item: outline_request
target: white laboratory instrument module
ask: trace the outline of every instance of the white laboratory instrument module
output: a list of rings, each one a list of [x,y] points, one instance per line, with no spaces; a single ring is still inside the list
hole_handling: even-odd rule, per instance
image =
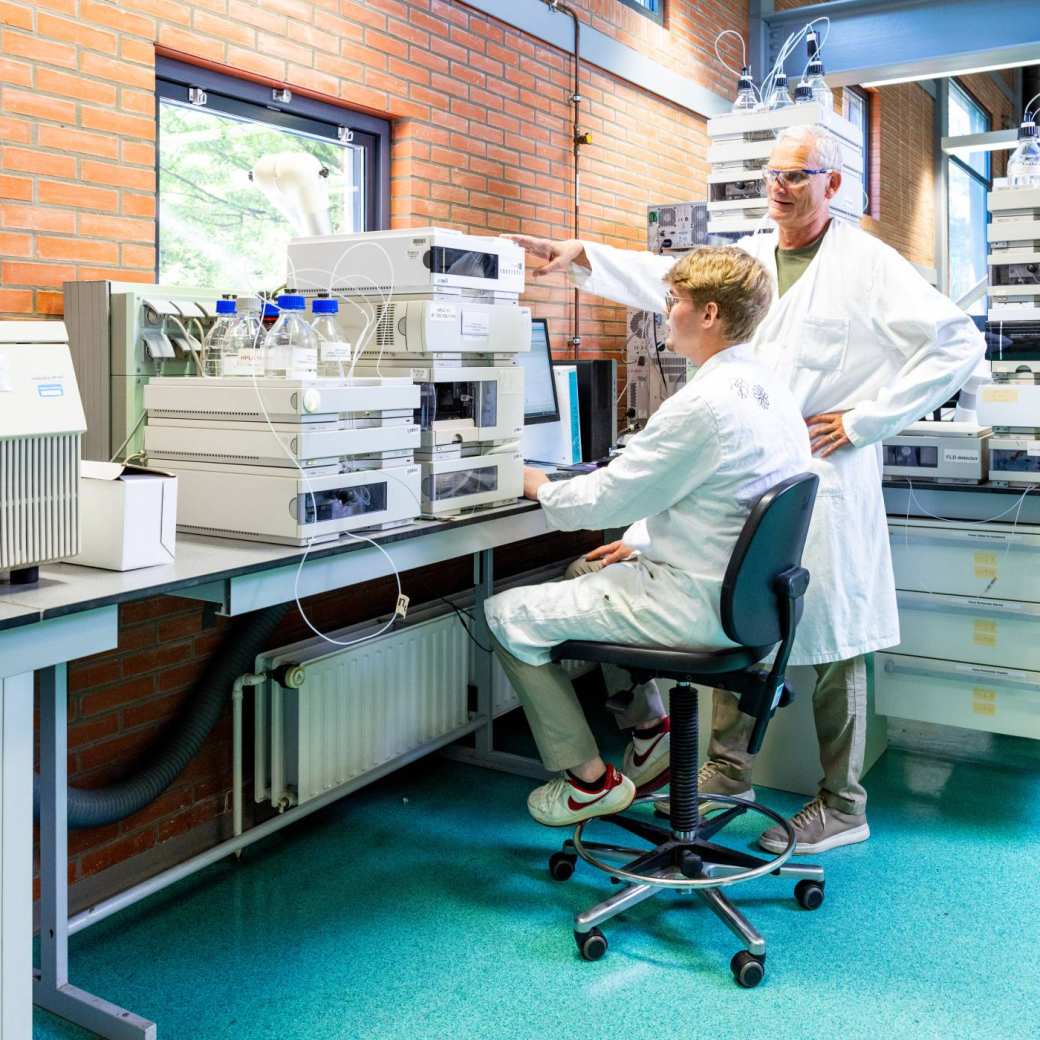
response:
[[[331,540],[350,530],[394,527],[414,519],[420,513],[420,472],[413,457],[421,435],[415,419],[421,393],[410,378],[356,378],[347,383],[340,380],[214,379],[184,377],[154,379],[144,388],[148,423],[144,436],[149,460],[179,476],[178,529],[186,532],[298,545]]]
[[[510,503],[522,493],[523,371],[516,356],[531,349],[531,311],[517,302],[524,286],[523,252],[512,242],[501,238],[465,235],[446,229],[428,228],[319,239],[302,239],[289,243],[289,275],[307,295],[326,290],[344,296],[337,321],[345,339],[355,345],[354,374],[369,377],[404,377],[414,382],[420,397],[415,416],[422,432],[415,458],[422,468],[422,514],[435,518]]]
[[[979,391],[977,411],[979,422],[993,428],[996,433],[1013,432],[1027,433],[1040,430],[1040,383],[1001,379],[982,386]]]
[[[990,302],[988,320],[991,331],[998,331],[1001,324],[1015,326],[1040,323],[1040,187],[1005,187],[999,182],[987,197],[992,222],[986,228],[991,250],[988,257]]]
[[[55,321],[0,321],[0,572],[8,572],[11,584],[33,583],[38,579],[38,565],[70,557],[80,550],[79,494],[81,443],[86,425],[64,323]]]
[[[989,428],[966,422],[948,422],[920,421],[912,424],[897,435],[883,441],[883,473],[885,477],[906,477],[912,480],[949,482],[976,484],[987,480],[987,461],[991,432]]]
[[[822,125],[836,136],[842,148],[842,185],[830,204],[832,216],[858,225],[864,211],[862,133],[854,124],[819,103],[803,102],[775,110],[729,112],[711,118],[708,122],[710,173],[709,171],[708,230],[710,234],[751,233],[763,226],[768,227],[764,169],[778,134],[784,129],[793,126]]]
[[[1008,486],[1033,485],[1040,483],[1040,437],[1011,436],[1004,434],[992,436],[990,443],[989,480],[995,484]]]
[[[288,248],[287,283],[299,291],[316,291],[367,296],[476,291],[515,302],[524,289],[524,251],[511,240],[498,237],[466,235],[454,229],[429,227],[291,239]]]

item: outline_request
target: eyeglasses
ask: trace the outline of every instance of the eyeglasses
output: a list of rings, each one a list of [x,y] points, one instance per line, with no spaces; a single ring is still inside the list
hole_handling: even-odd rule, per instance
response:
[[[792,170],[764,169],[764,177],[771,183],[778,183],[782,186],[796,187],[806,183],[809,177],[813,175],[832,173],[830,169],[814,169],[804,168]]]
[[[669,289],[665,294],[665,313],[667,317],[671,312],[674,307],[682,298]]]

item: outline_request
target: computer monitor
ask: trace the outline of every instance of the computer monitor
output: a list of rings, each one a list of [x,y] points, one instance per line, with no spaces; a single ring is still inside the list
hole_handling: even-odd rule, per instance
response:
[[[524,424],[528,425],[559,421],[560,416],[546,318],[534,318],[532,324],[530,351],[516,355],[524,371]]]

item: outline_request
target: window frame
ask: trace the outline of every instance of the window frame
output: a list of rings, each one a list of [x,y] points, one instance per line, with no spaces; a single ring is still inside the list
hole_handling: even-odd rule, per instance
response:
[[[156,206],[155,227],[155,280],[159,279],[161,224],[159,151],[158,142],[161,103],[165,101],[191,106],[189,92],[191,88],[201,88],[208,95],[204,109],[321,137],[339,143],[339,127],[346,127],[354,134],[351,144],[364,150],[365,188],[364,210],[365,230],[386,230],[390,225],[390,121],[299,93],[290,86],[291,102],[273,101],[273,85],[194,65],[159,55],[156,62],[155,109],[156,140],[155,159]]]
[[[863,159],[862,182],[865,195],[863,216],[875,216],[875,204],[873,188],[871,150],[872,144],[872,102],[871,93],[859,86],[842,87],[842,100],[843,116],[848,121],[845,98],[850,95],[856,97],[862,105],[862,114],[861,127],[863,138]]]
[[[985,124],[984,133],[992,130],[992,114],[972,93],[955,78],[951,77],[948,82],[949,93],[946,108],[946,125],[943,132],[948,135],[950,131],[950,111],[953,95],[959,95],[965,106],[973,109],[982,116]],[[990,191],[992,184],[992,166],[990,153],[985,151],[985,175],[958,155],[944,156],[951,168],[957,169],[968,177],[969,189],[973,186],[979,187],[985,192]],[[952,180],[947,174],[946,181],[946,260],[948,286],[952,289],[953,278],[950,225],[952,209],[951,202]],[[985,222],[988,224],[988,213]]]
[[[656,5],[652,8],[645,3],[638,0],[619,0],[623,5],[640,13],[652,21],[664,27],[665,21],[665,13],[664,9],[666,0],[649,0]]]

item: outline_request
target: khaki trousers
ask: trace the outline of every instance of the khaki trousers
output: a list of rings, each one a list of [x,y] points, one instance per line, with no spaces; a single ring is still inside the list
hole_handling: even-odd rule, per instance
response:
[[[572,769],[597,757],[599,749],[577,697],[573,683],[559,664],[531,665],[515,657],[490,633],[492,647],[523,707],[543,763],[551,772]],[[646,687],[637,687],[633,703],[618,722],[624,729],[667,714],[654,686],[646,683],[650,694],[640,694]],[[603,565],[597,561],[591,563],[581,558],[568,568],[564,578],[571,579],[600,570]],[[627,674],[622,669],[612,668],[622,680],[618,690],[628,685]]]
[[[867,682],[865,658],[861,656],[850,660],[815,665],[817,680],[812,697],[820,759],[824,775],[820,783],[820,794],[825,804],[842,812],[860,816],[865,812],[866,792],[860,782],[865,754]],[[751,783],[754,757],[746,750],[753,723],[752,718],[739,711],[737,697],[726,691],[714,690],[712,734],[708,755],[730,779]]]

